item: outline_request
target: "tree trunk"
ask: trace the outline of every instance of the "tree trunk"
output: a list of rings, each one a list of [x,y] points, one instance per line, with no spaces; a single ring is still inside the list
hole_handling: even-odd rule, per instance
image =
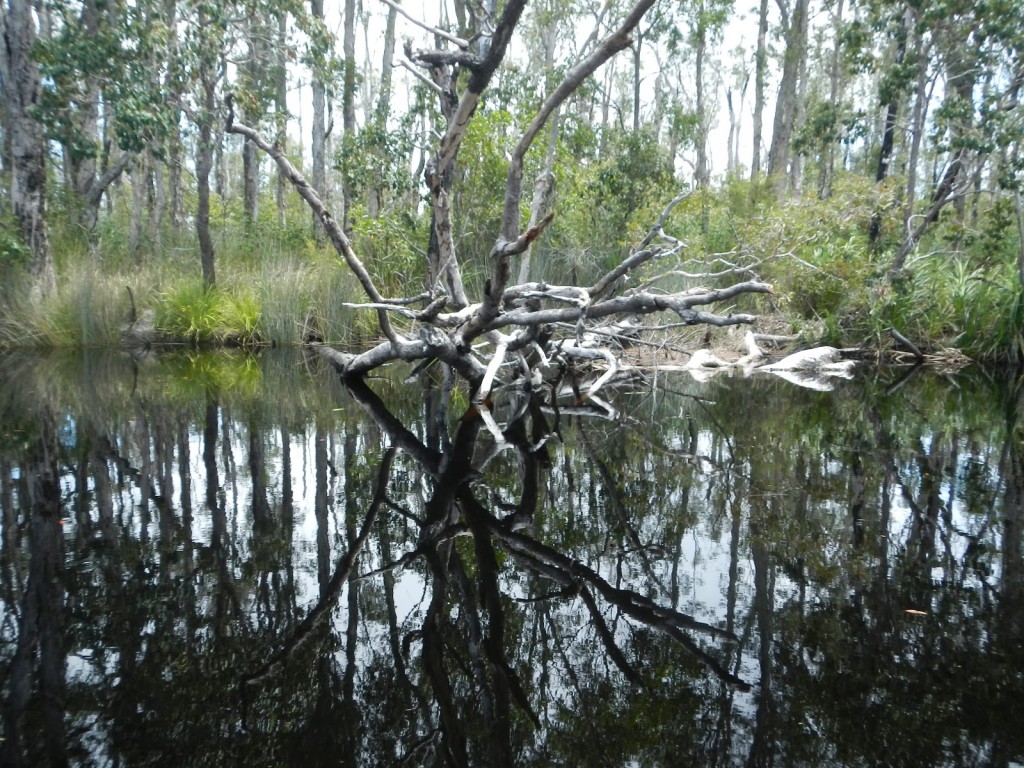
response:
[[[136,265],[141,265],[142,261],[141,254],[142,233],[143,229],[142,217],[145,206],[145,195],[146,175],[144,166],[140,163],[135,166],[131,173],[131,196],[132,204],[130,213],[128,247],[130,256]]]
[[[314,188],[323,196],[324,202],[330,204],[326,183],[326,89],[322,74],[314,68],[312,83],[312,144],[311,149],[312,171],[311,175]],[[323,0],[311,0],[311,12],[314,20],[323,22],[324,16]],[[314,213],[313,218],[315,237],[321,243],[324,239],[323,225]]]
[[[244,216],[246,228],[251,230],[254,223],[258,220],[259,212],[259,158],[257,149],[249,142],[244,142],[242,148]]]
[[[71,147],[66,149],[70,177],[79,224],[89,231],[95,226],[98,210],[98,205],[92,212],[86,203],[96,179],[97,162],[95,154]],[[95,149],[99,143],[98,121],[99,117],[99,85],[94,77],[86,76],[81,89],[82,97],[75,100],[74,119],[74,140]],[[84,0],[77,24],[92,38],[99,34],[99,14],[94,0]]]
[[[733,90],[730,88],[726,90],[726,98],[729,122],[727,142],[727,174],[732,175],[737,170],[738,158],[735,149],[738,143],[738,132],[737,117],[733,102]]]
[[[149,220],[148,237],[155,251],[160,251],[162,226],[166,210],[167,197],[166,199],[164,165],[155,157],[151,151],[146,151],[146,157],[147,163],[152,170],[153,184],[152,190],[153,194],[153,204]]]
[[[907,175],[903,219],[903,232],[909,232],[914,208],[917,201],[917,171],[922,140],[924,133],[928,102],[930,98],[928,91],[928,63],[931,44],[924,45],[918,37],[917,79],[913,114],[910,128],[911,144],[907,166]]]
[[[561,123],[561,111],[557,107],[550,119],[550,130],[546,155],[543,168],[535,180],[530,210],[528,229],[537,226],[545,214],[545,208],[554,184],[554,165]],[[554,79],[556,46],[558,41],[558,24],[554,15],[545,15],[545,20],[540,26],[538,32],[543,49],[543,63],[545,75],[544,92],[549,93],[557,84]],[[517,279],[520,284],[528,282],[530,278],[532,249],[532,244],[522,253]]]
[[[882,134],[882,138],[875,178],[876,183],[880,184],[887,177],[894,150],[896,126],[904,89],[890,83]],[[892,65],[893,70],[902,68],[906,51],[906,40],[911,20],[911,12],[908,8],[904,15],[903,29],[899,30]],[[869,232],[869,241],[872,245],[876,244],[881,232],[881,215],[877,213],[873,216]]]
[[[1024,292],[1024,205],[1021,194],[1019,190],[1015,190],[1014,197],[1015,214],[1018,233],[1019,244],[1017,251],[1017,265],[1018,287]]]
[[[265,80],[267,71],[265,41],[268,31],[263,24],[250,17],[245,23],[245,33],[247,38],[248,58],[242,68],[243,81],[248,88],[254,89]],[[243,181],[243,209],[246,228],[251,230],[252,225],[258,220],[260,179],[258,150],[251,142],[244,141],[242,147]],[[255,103],[257,111],[261,114],[264,110],[263,99],[252,95],[250,103]],[[246,116],[250,122],[258,122],[259,114]]]
[[[922,217],[916,228],[906,233],[902,244],[889,270],[888,276],[891,281],[900,277],[907,258],[916,246],[921,237],[930,225],[936,221],[940,212],[948,203],[953,195],[954,189],[962,171],[966,152],[961,148],[948,164],[941,180],[932,197],[929,209]]]
[[[803,130],[806,118],[807,91],[808,79],[808,58],[807,31],[805,27],[804,34],[804,43],[800,49],[800,57],[798,71],[797,97],[794,105],[793,134]],[[790,188],[794,193],[799,194],[802,190],[802,174],[804,157],[799,153],[791,153]],[[809,16],[809,9],[805,14],[805,18]],[[805,21],[805,26],[809,23]]]
[[[344,76],[342,100],[344,141],[350,143],[354,141],[356,133],[355,95],[356,89],[355,29],[357,12],[355,0],[345,0],[344,8],[345,10],[343,38]],[[348,182],[348,173],[342,176],[342,200],[339,207],[340,220],[344,228],[349,229],[351,219],[352,191]]]
[[[842,46],[841,41],[844,0],[838,0],[833,16],[833,50],[829,76],[830,85],[829,102],[833,119],[838,120],[843,91],[842,64]],[[832,187],[835,171],[836,142],[831,140],[823,144],[819,167],[818,184],[818,195],[820,199],[826,199],[831,196]]]
[[[642,78],[641,77],[642,67],[641,58],[642,36],[639,31],[636,34],[633,49],[634,56],[633,67],[633,84],[632,129],[635,134],[640,130],[640,107],[641,101],[640,94]]]
[[[231,179],[225,157],[224,137],[222,133],[214,130],[211,117],[211,136],[213,143],[213,154],[214,192],[223,201],[229,200],[231,195]]]
[[[166,140],[167,188],[169,222],[172,229],[181,228],[184,222],[184,209],[182,201],[181,184],[183,152],[180,130],[169,131]],[[169,96],[168,104],[178,104],[181,100],[184,86],[174,74],[179,57],[178,40],[172,35],[168,47],[167,71],[164,77],[164,86]],[[177,0],[164,0],[164,21],[169,29],[175,29],[178,23]],[[172,125],[178,126],[181,111],[172,107],[169,115]]]
[[[214,141],[213,134],[213,123],[215,112],[215,83],[212,79],[212,74],[205,73],[202,84],[204,101],[200,118],[200,128],[196,162],[197,192],[197,207],[196,226],[199,243],[203,281],[206,288],[212,288],[216,283],[214,249],[210,229],[210,175],[213,168]]]
[[[949,121],[948,130],[950,137],[949,146],[958,148],[951,152],[941,179],[932,195],[928,210],[922,215],[916,227],[907,229],[903,242],[889,270],[889,280],[897,279],[901,274],[907,258],[913,250],[928,227],[937,220],[939,214],[946,205],[959,199],[956,188],[972,166],[973,151],[967,148],[972,144],[969,138],[974,127],[973,110],[960,111]],[[942,30],[942,34],[935,37],[939,56],[945,65],[947,100],[954,98],[960,104],[974,104],[973,94],[979,75],[978,63],[980,51],[974,49],[973,28],[967,29],[961,25]],[[981,164],[975,173],[981,174]],[[921,84],[919,77],[919,93]]]
[[[287,45],[288,14],[283,12],[278,22],[276,45],[276,70],[274,75],[275,89],[275,111],[276,143],[287,152],[287,129],[288,115],[287,100],[288,90]],[[286,197],[287,179],[279,170],[276,176],[276,184],[275,199],[278,225],[284,226],[286,222]]]
[[[773,126],[772,142],[769,154],[767,172],[779,194],[785,189],[790,168],[791,144],[799,108],[798,100],[800,73],[807,43],[808,21],[808,0],[796,0],[786,31],[786,46]]]
[[[11,177],[10,182],[10,202],[23,238],[31,253],[30,272],[33,281],[31,291],[34,296],[48,296],[56,288],[56,276],[48,241],[46,217],[46,168],[47,146],[44,128],[31,114],[41,97],[40,71],[30,56],[37,36],[32,7],[28,0],[0,0],[0,35],[5,43],[0,54],[0,75],[8,119],[6,130],[9,136]]]
[[[245,226],[247,230],[251,231],[253,226],[258,219],[259,213],[259,157],[256,148],[250,142],[244,142],[242,148],[243,174],[243,206]]]
[[[698,20],[695,43],[695,73],[697,136],[695,180],[697,186],[702,188],[707,187],[710,181],[710,173],[707,153],[708,121],[706,111],[704,89],[704,69],[708,30],[702,14]]]
[[[395,41],[395,30],[397,15],[397,9],[390,7],[386,24],[381,69],[380,90],[374,116],[374,120],[380,136],[386,135],[391,108],[392,74],[394,63]],[[378,217],[383,200],[383,181],[379,173],[375,173],[375,177],[368,191],[367,208],[368,215],[372,218]]]
[[[544,167],[535,182],[531,204],[528,230],[536,227],[546,214],[545,209],[554,185],[554,166],[561,121],[560,111],[556,110],[551,118],[551,125],[547,151]],[[523,284],[530,281],[532,244],[522,254],[517,282]]]
[[[100,108],[101,94],[100,83],[96,77],[86,72],[81,87],[81,97],[73,99],[74,109],[70,111],[73,116],[71,143],[65,150],[68,166],[67,171],[77,222],[83,231],[90,234],[94,231],[105,192],[128,165],[128,158],[122,156],[112,163],[107,163],[101,173],[97,159],[100,155]],[[78,22],[88,37],[96,37],[107,32],[111,24],[117,22],[104,17],[105,9],[98,5],[96,0],[87,0],[83,3]],[[107,142],[106,147],[108,152],[111,145]]]
[[[763,123],[764,95],[767,73],[768,59],[767,44],[768,18],[768,0],[760,0],[757,44],[755,56],[755,87],[753,121],[753,135],[752,139],[753,149],[751,168],[751,181],[755,180],[761,174],[761,155]]]
[[[685,244],[663,236],[663,224],[685,195],[677,196],[631,252],[592,286],[509,285],[512,260],[523,253],[553,218],[549,215],[523,233],[520,207],[525,156],[554,113],[600,66],[630,45],[632,32],[656,0],[639,0],[617,29],[605,38],[591,54],[571,68],[524,128],[508,160],[500,232],[489,254],[491,270],[478,303],[469,305],[464,295],[427,294],[398,300],[385,299],[354,250],[350,240],[309,183],[281,151],[251,127],[234,123],[229,98],[227,130],[254,141],[287,175],[294,188],[321,220],[336,250],[359,280],[386,340],[358,355],[347,355],[319,345],[318,350],[351,381],[390,361],[436,360],[448,365],[471,385],[475,399],[484,404],[508,354],[517,355],[527,383],[544,376],[536,367],[549,356],[605,361],[610,368],[589,386],[590,397],[619,370],[614,353],[607,349],[586,347],[576,341],[585,323],[624,315],[674,311],[686,325],[703,324],[722,326],[754,322],[754,315],[734,313],[721,317],[696,308],[728,301],[743,293],[769,293],[772,287],[751,280],[721,289],[699,289],[682,293],[651,292],[642,286],[616,295],[613,289],[626,275],[659,256],[673,257]],[[434,231],[440,255],[451,256],[439,264],[447,276],[462,279],[457,256],[446,233],[451,225],[446,178],[450,177],[471,120],[498,65],[503,60],[526,0],[508,0],[495,26],[485,58],[471,61],[469,79],[457,78],[451,51],[409,51],[411,61],[428,69],[449,115],[445,131],[424,174],[433,202]],[[389,319],[392,312],[419,322],[418,339],[398,334]],[[487,366],[478,359],[476,347],[485,341],[495,347]],[[570,337],[554,342],[552,336],[560,326],[575,329]],[[422,304],[420,312],[410,309],[409,304]],[[669,245],[653,244],[661,236]]]
[[[606,156],[607,141],[610,134],[610,112],[611,106],[613,85],[615,81],[615,68],[616,62],[613,60],[607,69],[602,91],[601,110],[601,129],[599,133],[598,158],[603,160]]]

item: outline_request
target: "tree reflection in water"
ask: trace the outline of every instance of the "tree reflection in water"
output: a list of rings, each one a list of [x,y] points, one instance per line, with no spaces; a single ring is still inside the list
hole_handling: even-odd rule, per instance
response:
[[[381,381],[342,388],[325,370],[308,374],[293,356],[162,358],[154,369],[103,360],[72,367],[52,361],[5,361],[0,452],[0,664],[4,674],[2,764],[121,764],[544,765],[1009,765],[1024,758],[1020,723],[1024,690],[1023,468],[1020,382],[1000,387],[977,375],[954,388],[926,375],[887,390],[884,376],[835,393],[806,392],[774,382],[677,381],[616,400],[618,419],[539,396],[504,401],[494,423],[472,407],[454,421],[458,393]]]

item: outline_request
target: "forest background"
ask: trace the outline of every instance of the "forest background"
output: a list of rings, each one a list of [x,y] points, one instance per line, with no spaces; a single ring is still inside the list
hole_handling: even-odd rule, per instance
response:
[[[843,346],[886,348],[893,328],[925,349],[957,348],[984,361],[1024,360],[1024,232],[1021,86],[1024,82],[1024,6],[1015,0],[762,0],[753,8],[728,0],[660,1],[634,31],[632,47],[605,65],[553,115],[526,161],[523,218],[534,208],[555,214],[518,278],[584,285],[622,260],[679,192],[689,192],[663,225],[685,247],[647,268],[669,291],[755,278],[773,284],[774,294],[742,297],[740,309],[772,316],[808,339]],[[351,308],[361,290],[276,166],[250,143],[224,131],[229,93],[239,119],[275,140],[323,195],[379,287],[393,296],[415,295],[425,283],[431,212],[422,174],[445,123],[436,85],[415,49],[458,51],[486,39],[500,6],[451,0],[428,4],[344,0],[331,19],[322,0],[84,0],[0,0],[3,163],[0,173],[0,346],[118,344],[125,322],[150,309],[162,337],[195,343],[284,344],[317,338],[353,344],[375,334],[372,315]],[[453,236],[468,289],[480,289],[501,222],[508,157],[539,104],[570,68],[631,9],[626,3],[541,0],[528,6],[506,57],[474,115],[459,154],[451,196]]]

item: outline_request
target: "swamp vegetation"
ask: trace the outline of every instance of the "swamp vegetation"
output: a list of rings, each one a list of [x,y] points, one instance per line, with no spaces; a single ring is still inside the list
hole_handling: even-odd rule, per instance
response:
[[[271,0],[110,4],[5,0],[0,17],[8,44],[0,72],[4,93],[0,226],[0,346],[117,345],[125,323],[146,314],[162,339],[193,344],[291,344],[317,338],[349,344],[382,338],[363,291],[293,190],[286,175],[254,143],[226,130],[229,110],[303,172],[358,255],[382,298],[439,300],[443,289],[453,313],[460,306],[460,282],[472,304],[493,279],[495,243],[541,224],[525,251],[508,257],[513,282],[560,286],[592,286],[636,249],[671,200],[685,193],[660,228],[674,246],[629,273],[616,291],[650,288],[668,294],[751,281],[772,285],[773,294],[736,298],[720,312],[771,315],[770,328],[798,334],[803,342],[884,350],[893,346],[891,328],[929,354],[956,347],[978,361],[1019,361],[1024,343],[1024,219],[1020,197],[1024,15],[1017,3],[783,2],[747,9],[728,2],[567,4],[558,1],[442,5],[439,18],[388,3],[336,9]],[[658,340],[691,350],[703,339],[654,320]],[[619,56],[593,59],[620,28]],[[442,264],[458,264],[459,281],[445,285]]]

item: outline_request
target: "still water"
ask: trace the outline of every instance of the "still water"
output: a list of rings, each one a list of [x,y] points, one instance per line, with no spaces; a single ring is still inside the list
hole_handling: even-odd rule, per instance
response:
[[[298,353],[165,355],[139,364],[115,354],[3,358],[0,363],[0,652],[3,765],[686,766],[1008,766],[1024,762],[1024,434],[1022,382],[971,370],[954,376],[864,369],[829,393],[770,378],[694,380],[677,372],[607,396],[604,408],[563,398],[499,399],[490,422],[436,383],[380,378],[349,390],[317,360]]]

